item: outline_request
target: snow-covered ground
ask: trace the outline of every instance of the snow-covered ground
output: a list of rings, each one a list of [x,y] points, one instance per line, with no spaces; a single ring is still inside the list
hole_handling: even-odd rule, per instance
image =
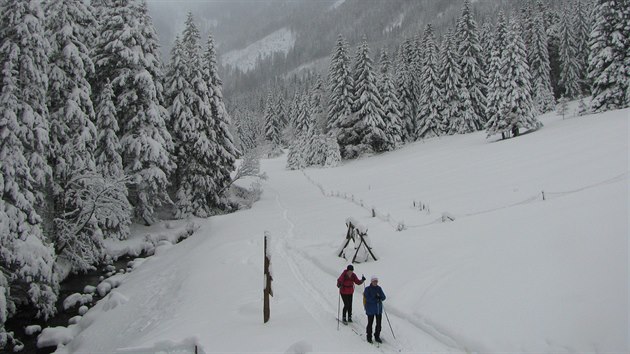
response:
[[[329,10],[333,10],[337,8],[342,5],[345,1],[346,0],[338,0],[330,6]]]
[[[200,226],[193,236],[176,245],[161,249],[125,276],[120,285],[94,307],[71,330],[74,339],[59,353],[143,353],[147,352],[192,353],[196,344],[202,352],[356,353],[363,352],[626,352],[628,348],[628,145],[630,109],[562,120],[552,113],[541,118],[546,126],[538,131],[505,141],[486,140],[483,133],[438,138],[405,146],[402,150],[349,162],[334,169],[285,170],[285,157],[262,161],[262,169],[269,175],[262,198],[250,210],[193,222]],[[334,283],[348,262],[335,254],[345,237],[345,220],[351,216],[366,227],[379,261],[355,264],[357,274],[378,275],[386,296],[385,307],[396,339],[384,317],[382,336],[387,344],[377,349],[344,325],[337,331],[338,291]],[[263,231],[270,231],[273,280],[270,323],[262,324],[263,252]],[[359,295],[354,297],[355,330],[361,333],[366,322]],[[180,233],[184,223],[153,229],[154,234]],[[147,230],[137,230],[136,237],[144,238]],[[442,223],[442,215],[456,219]],[[397,225],[405,225],[406,230],[396,231]]]
[[[287,54],[290,49],[295,45],[296,37],[290,29],[283,28],[272,33],[260,40],[251,44],[245,48],[238,50],[234,50],[224,54],[221,58],[223,65],[235,67],[246,73],[255,68],[258,58],[266,58],[275,53],[280,53]]]

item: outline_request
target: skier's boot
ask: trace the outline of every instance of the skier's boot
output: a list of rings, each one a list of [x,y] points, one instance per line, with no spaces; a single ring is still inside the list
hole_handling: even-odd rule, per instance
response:
[[[379,338],[381,337],[375,336],[375,341],[379,343],[382,343],[382,340]]]
[[[372,343],[373,343],[372,338],[373,337],[369,336],[367,338],[367,342]]]
[[[348,316],[347,322],[352,323],[353,322],[350,313]]]
[[[342,323],[345,324],[347,324],[348,323],[345,316],[342,318]]]

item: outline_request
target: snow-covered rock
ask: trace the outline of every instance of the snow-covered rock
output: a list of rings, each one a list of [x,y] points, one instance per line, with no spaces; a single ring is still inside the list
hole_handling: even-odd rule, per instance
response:
[[[75,335],[74,330],[75,326],[73,325],[66,327],[48,327],[43,329],[42,333],[38,336],[37,343],[37,348],[43,348],[53,346],[65,345],[71,342]]]
[[[96,291],[96,287],[91,285],[88,285],[84,287],[83,293],[88,294],[94,294]]]
[[[88,307],[84,305],[84,306],[79,307],[78,312],[79,315],[81,316],[85,315],[88,311],[89,309]]]
[[[30,325],[25,328],[25,334],[29,336],[33,335],[33,334],[41,332],[42,329],[40,325]]]
[[[82,305],[93,302],[93,296],[90,294],[84,294],[76,293],[69,296],[64,300],[63,305],[64,310],[66,310],[77,305],[78,304]]]

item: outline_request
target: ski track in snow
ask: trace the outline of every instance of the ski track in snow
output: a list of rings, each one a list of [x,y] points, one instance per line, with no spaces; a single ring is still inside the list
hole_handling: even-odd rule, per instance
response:
[[[287,264],[293,276],[314,302],[302,301],[301,303],[315,320],[323,327],[331,326],[330,318],[336,318],[336,313],[333,309],[334,305],[323,293],[312,286],[310,282],[303,280],[311,278],[315,272],[310,272],[308,278],[302,268],[308,266],[308,257],[299,258],[292,254],[292,252],[304,256],[302,252],[290,246],[290,241],[295,238],[295,225],[288,216],[288,209],[286,209],[280,200],[280,195],[275,189],[271,188],[276,195],[275,199],[278,206],[282,211],[282,216],[288,227],[284,238],[277,243],[276,250]],[[323,279],[323,283],[330,282],[330,274],[322,274],[320,268],[317,274]],[[359,329],[353,326],[352,329],[355,334],[362,338],[364,338]],[[375,348],[384,353],[390,352],[381,347],[375,346]],[[366,325],[359,321],[354,321],[360,328]],[[303,259],[307,261],[300,262],[299,259]],[[312,306],[313,303],[321,306]],[[394,350],[399,353],[402,350]],[[324,308],[324,312],[320,311]],[[314,263],[311,263],[318,268]]]
[[[330,310],[330,302],[326,300],[323,294],[304,279],[312,279],[312,274],[307,277],[300,267],[299,263],[305,263],[298,261],[298,257],[294,256],[291,252],[297,252],[296,249],[290,246],[290,241],[295,238],[294,230],[295,225],[288,216],[288,209],[286,209],[280,200],[280,194],[274,189],[276,203],[282,211],[282,216],[288,227],[284,238],[278,241],[276,248],[277,253],[281,255],[283,259],[286,263],[296,281],[307,294],[311,297],[314,302],[301,302],[314,319],[318,321],[322,327],[326,325],[326,314],[321,314],[321,308],[327,309],[326,311]],[[314,303],[316,305],[306,305]]]
[[[289,210],[283,205],[279,191],[268,185],[267,187],[274,192],[277,206],[281,210],[283,219],[287,225],[287,230],[283,238],[278,240],[275,250],[286,263],[296,281],[312,301],[299,301],[314,319],[323,327],[330,326],[331,315],[337,317],[337,304],[329,300],[329,296],[316,288],[310,283],[321,284],[332,283],[337,276],[326,271],[319,262],[300,250],[291,246],[291,241],[295,239],[295,224],[288,216]],[[416,315],[406,315],[396,309],[390,308],[389,316],[394,318],[396,332],[400,332],[400,324],[404,323],[408,325],[403,333],[420,331],[425,337],[429,337],[449,348],[451,351],[462,352],[467,352],[471,351],[452,336],[438,329],[436,325],[432,324],[426,319]],[[373,346],[381,352],[397,352],[412,351],[414,346],[408,340],[402,339],[398,337],[394,340],[399,348],[395,349],[392,344],[384,343],[381,347]],[[368,322],[356,318],[353,325],[364,329]],[[382,332],[386,334],[390,326],[383,315]],[[306,281],[305,279],[313,279],[317,277],[316,281]],[[364,336],[355,331],[364,341]],[[307,272],[302,269],[309,268]],[[335,293],[339,296],[336,288]],[[296,294],[297,298],[301,294]]]

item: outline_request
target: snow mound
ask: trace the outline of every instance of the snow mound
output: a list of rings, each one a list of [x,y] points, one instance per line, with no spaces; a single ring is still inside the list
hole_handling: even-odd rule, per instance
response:
[[[114,275],[102,281],[97,287],[97,291],[101,297],[103,297],[109,293],[112,289],[118,287],[126,277],[126,274],[122,274],[120,273],[115,275]]]
[[[106,300],[106,302],[103,306],[103,311],[108,311],[114,309],[120,305],[127,303],[130,300],[125,296],[117,291],[112,291],[108,296]]]
[[[74,331],[75,326],[72,325],[67,327],[51,327],[45,328],[39,336],[37,342],[37,347],[41,349],[42,348],[53,346],[65,345],[69,343],[73,340],[75,334]]]
[[[128,262],[127,266],[129,270],[130,271],[134,270],[144,263],[146,260],[146,258],[137,258],[133,260],[129,262]]]
[[[286,354],[304,354],[309,353],[313,351],[313,347],[310,343],[305,340],[301,340],[293,344],[289,347],[285,353]]]
[[[275,53],[282,53],[286,55],[295,45],[296,37],[290,29],[283,28],[270,34],[257,42],[251,44],[244,49],[231,51],[225,54],[221,57],[224,65],[237,68],[244,72],[247,72],[255,68],[258,58],[266,58]]]
[[[93,302],[93,296],[90,294],[86,294],[74,293],[66,298],[64,301],[63,306],[64,310],[67,310],[77,305],[78,304],[82,305]]]
[[[177,342],[167,340],[158,342],[150,347],[131,347],[118,349],[115,354],[139,354],[144,353],[167,354],[188,354],[192,353],[203,354],[207,354],[198,343],[198,339],[193,337],[194,338],[187,338],[181,341]]]

